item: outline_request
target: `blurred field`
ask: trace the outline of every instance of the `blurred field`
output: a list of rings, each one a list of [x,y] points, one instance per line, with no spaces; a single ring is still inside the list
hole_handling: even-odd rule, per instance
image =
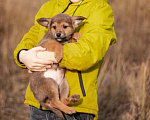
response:
[[[150,9],[148,0],[120,0],[122,1],[114,0],[110,0],[110,4],[114,12],[115,18],[115,28],[118,39],[118,43],[110,47],[105,57],[105,59],[98,82],[99,106],[99,120],[150,120],[150,29],[150,15],[149,13]],[[29,120],[29,112],[28,108],[23,105],[24,99],[25,90],[27,86],[28,82],[28,75],[26,70],[22,70],[14,64],[13,56],[13,52],[16,46],[19,42],[23,36],[29,29],[33,25],[34,17],[36,13],[42,4],[48,0],[12,0],[1,0],[0,7],[0,63],[0,120]]]

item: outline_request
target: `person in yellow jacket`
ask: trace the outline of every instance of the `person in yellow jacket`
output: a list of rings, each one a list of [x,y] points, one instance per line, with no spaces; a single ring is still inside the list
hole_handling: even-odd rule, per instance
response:
[[[62,13],[62,12],[71,16],[83,16],[87,18],[80,26],[76,31],[82,34],[81,38],[75,43],[68,43],[63,46],[63,57],[60,63],[59,62],[60,67],[67,69],[65,76],[66,77],[70,87],[70,95],[79,94],[81,98],[76,104],[70,105],[78,112],[72,115],[68,115],[64,114],[67,120],[96,120],[98,115],[97,90],[97,78],[99,74],[103,61],[105,55],[110,45],[114,44],[116,41],[116,37],[114,29],[114,19],[113,12],[111,8],[108,4],[108,0],[51,0],[42,5],[42,6],[35,17],[35,24],[23,38],[16,48],[14,52],[14,57],[16,64],[22,68],[27,68],[31,71],[44,71],[51,66],[51,61],[47,60],[43,60],[36,57],[36,53],[40,51],[45,51],[45,49],[41,47],[36,47],[44,35],[46,33],[47,29],[39,25],[36,20],[43,17],[48,18],[52,17],[57,14]],[[60,120],[55,114],[48,110],[42,107],[35,98],[33,94],[30,89],[30,86],[28,86],[26,92],[25,100],[25,104],[29,104],[31,112],[30,120]],[[52,55],[51,57],[52,61],[53,59]]]

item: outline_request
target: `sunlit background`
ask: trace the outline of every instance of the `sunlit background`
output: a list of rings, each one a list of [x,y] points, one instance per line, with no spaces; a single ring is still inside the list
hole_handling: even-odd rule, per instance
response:
[[[150,120],[150,9],[148,0],[110,0],[109,4],[112,8],[114,12],[115,20],[115,27],[116,33],[118,40],[117,44],[110,46],[110,47],[105,57],[105,60],[98,81],[98,91],[99,97],[98,101],[99,105],[99,120]],[[28,75],[27,70],[23,70],[16,65],[13,59],[13,52],[15,48],[24,35],[29,29],[33,24],[35,15],[42,4],[49,0],[1,0],[0,7],[0,120],[29,120],[29,111],[28,107],[24,105],[24,98],[25,92],[28,82]]]

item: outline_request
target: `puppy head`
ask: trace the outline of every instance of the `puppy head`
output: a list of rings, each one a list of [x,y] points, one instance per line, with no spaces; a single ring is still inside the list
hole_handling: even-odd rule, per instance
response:
[[[68,15],[62,13],[60,14],[59,14],[51,18],[41,18],[36,21],[41,25],[44,26],[49,29],[50,34],[59,42],[65,42],[70,40],[75,28],[78,27],[79,24],[85,19],[87,18],[80,16],[74,16],[72,17]]]

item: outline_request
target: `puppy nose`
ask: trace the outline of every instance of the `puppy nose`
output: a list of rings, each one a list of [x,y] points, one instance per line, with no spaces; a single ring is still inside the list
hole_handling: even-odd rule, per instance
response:
[[[59,37],[61,36],[61,33],[58,33],[56,34],[58,38]]]

